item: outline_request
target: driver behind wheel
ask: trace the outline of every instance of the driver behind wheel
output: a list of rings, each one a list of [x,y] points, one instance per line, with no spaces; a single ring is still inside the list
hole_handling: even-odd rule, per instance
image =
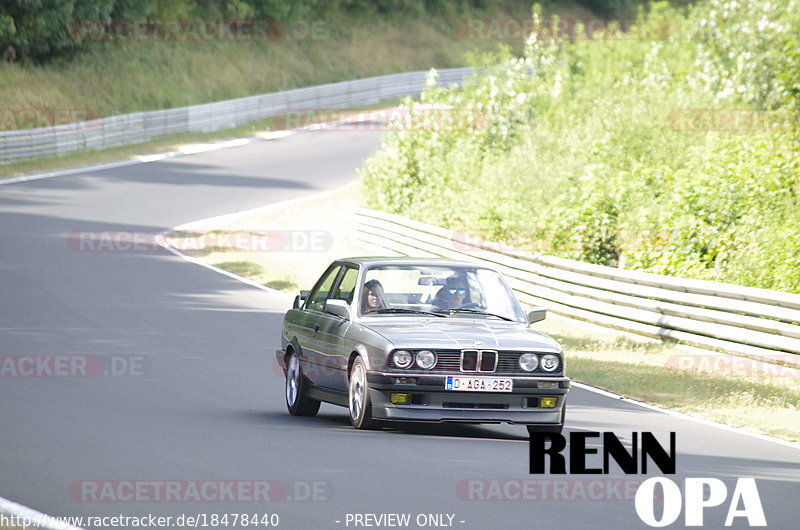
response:
[[[460,276],[452,276],[447,278],[444,286],[438,291],[433,300],[433,305],[440,309],[456,309],[470,303],[469,291],[466,279]]]

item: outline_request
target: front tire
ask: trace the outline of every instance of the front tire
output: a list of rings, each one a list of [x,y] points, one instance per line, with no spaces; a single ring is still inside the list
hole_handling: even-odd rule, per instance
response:
[[[369,389],[367,379],[367,371],[363,360],[360,356],[355,359],[350,371],[348,400],[349,416],[354,429],[373,429],[377,428],[377,424],[372,418],[372,407],[369,395]]]
[[[290,414],[294,416],[303,416],[312,417],[316,415],[320,407],[321,402],[307,396],[306,389],[307,383],[301,371],[299,358],[295,353],[291,353],[287,362],[285,393],[287,408]]]

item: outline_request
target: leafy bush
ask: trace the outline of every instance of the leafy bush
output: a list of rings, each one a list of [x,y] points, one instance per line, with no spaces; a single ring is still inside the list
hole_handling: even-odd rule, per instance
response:
[[[719,123],[681,121],[684,113],[715,116],[725,109],[751,110],[756,117],[771,109],[796,109],[800,66],[784,57],[799,50],[791,19],[798,17],[800,0],[740,1],[707,0],[684,16],[665,2],[652,3],[642,26],[625,35],[611,28],[592,39],[566,40],[540,27],[529,40],[521,58],[505,53],[475,63],[501,65],[478,73],[462,90],[431,86],[418,100],[404,103],[409,113],[423,105],[465,112],[485,111],[491,121],[483,130],[461,129],[431,132],[400,125],[385,141],[384,147],[363,169],[365,194],[371,206],[541,251],[597,263],[800,292],[800,203],[800,139],[790,119],[781,128],[718,129]]]
[[[698,4],[691,14],[690,38],[698,42],[696,68],[691,80],[700,84],[704,90],[713,93],[718,100],[739,101],[768,109],[778,107],[791,87],[786,85],[781,73],[793,64],[782,55],[789,39],[797,37],[800,28],[797,24],[800,0],[707,0]]]

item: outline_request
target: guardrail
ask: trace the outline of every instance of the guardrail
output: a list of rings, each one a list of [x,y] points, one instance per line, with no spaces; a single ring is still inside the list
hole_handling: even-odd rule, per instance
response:
[[[475,241],[464,234],[379,211],[360,209],[356,212],[355,232],[359,241],[402,255],[436,256],[490,264],[511,280],[512,287],[523,302],[541,305],[554,313],[654,338],[674,339],[689,344],[781,364],[800,365],[800,295],[714,282],[679,278],[613,268],[539,254],[525,254],[488,241]]]
[[[83,150],[102,149],[143,142],[164,135],[192,132],[207,132],[234,127],[251,121],[272,117],[287,111],[333,109],[356,105],[377,103],[382,100],[419,94],[425,86],[428,71],[419,71],[354,80],[187,107],[115,116],[72,124],[43,128],[0,132],[0,164],[48,156],[59,156]],[[472,72],[471,67],[437,70],[439,85],[446,86],[461,83],[465,75]]]

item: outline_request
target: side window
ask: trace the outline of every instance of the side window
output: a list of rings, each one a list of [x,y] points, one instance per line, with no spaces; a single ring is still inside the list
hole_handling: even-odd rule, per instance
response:
[[[348,304],[352,302],[358,274],[358,269],[354,268],[346,268],[339,283],[330,298],[334,299],[345,300]]]
[[[322,280],[310,295],[306,303],[305,308],[322,312],[324,309],[324,304],[333,283],[342,267],[338,266],[333,268],[324,276]]]

